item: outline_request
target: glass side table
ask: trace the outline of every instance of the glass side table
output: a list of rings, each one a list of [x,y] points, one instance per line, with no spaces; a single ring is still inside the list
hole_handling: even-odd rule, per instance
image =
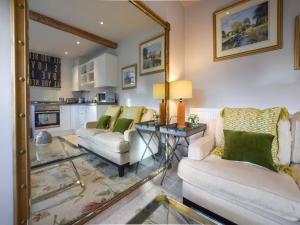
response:
[[[150,145],[153,138],[156,137],[158,140],[158,151],[162,150],[161,149],[161,140],[160,129],[161,125],[152,120],[153,121],[148,121],[135,124],[135,129],[136,129],[138,134],[141,138],[145,144],[146,146],[140,160],[137,164],[136,169],[136,173],[138,173],[138,168],[141,161],[143,160],[146,153],[149,150],[152,155],[152,157],[155,161],[154,152]],[[149,140],[146,140],[145,134],[150,134],[150,136]]]
[[[174,157],[175,156],[178,161],[180,161],[177,155],[176,154],[176,150],[178,146],[181,139],[184,139],[188,146],[189,142],[188,137],[202,132],[202,136],[204,136],[207,126],[206,124],[200,123],[196,125],[192,125],[191,123],[187,122],[186,123],[186,127],[184,128],[177,128],[177,124],[176,123],[163,126],[160,127],[160,133],[165,136],[166,144],[166,146],[170,148],[170,150],[169,154],[164,154],[166,155],[165,164],[165,169],[162,176],[161,185],[162,185],[167,172],[167,170],[171,165],[171,163]],[[174,138],[174,144],[170,144],[170,138]]]

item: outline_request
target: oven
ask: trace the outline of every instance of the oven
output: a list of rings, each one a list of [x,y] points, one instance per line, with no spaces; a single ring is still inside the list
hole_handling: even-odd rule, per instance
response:
[[[50,105],[47,104],[43,105],[35,105],[34,116],[34,125],[35,129],[42,129],[49,128],[60,127],[60,105]]]

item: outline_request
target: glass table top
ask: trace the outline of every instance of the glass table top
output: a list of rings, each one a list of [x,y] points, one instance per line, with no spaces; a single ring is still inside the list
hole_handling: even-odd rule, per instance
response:
[[[129,221],[128,220],[127,224],[191,224],[220,225],[222,224],[204,215],[202,215],[171,198],[170,198],[165,195],[159,195],[144,208]]]
[[[52,164],[56,162],[61,162],[68,159],[73,158],[79,157],[83,155],[88,154],[84,149],[77,146],[73,144],[61,137],[53,137],[52,142],[52,143],[44,145],[38,145],[33,142],[34,141],[30,142],[30,147],[31,167],[32,169]]]

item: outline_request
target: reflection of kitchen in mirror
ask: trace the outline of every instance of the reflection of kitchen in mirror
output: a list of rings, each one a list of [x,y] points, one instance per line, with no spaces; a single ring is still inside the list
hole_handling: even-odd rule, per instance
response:
[[[164,91],[165,73],[165,48],[164,29],[157,23],[128,1],[101,1],[69,0],[29,0],[29,41],[30,101],[30,138],[32,224],[71,224],[124,193],[159,169],[164,155],[157,129],[160,100],[164,100],[165,93],[153,96],[153,84],[162,84]],[[152,130],[145,130],[144,122],[153,121],[153,126],[149,126]]]

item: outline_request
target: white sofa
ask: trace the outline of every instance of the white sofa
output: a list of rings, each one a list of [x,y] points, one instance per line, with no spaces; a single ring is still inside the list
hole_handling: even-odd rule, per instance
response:
[[[143,141],[140,137],[135,129],[133,128],[125,131],[124,134],[117,132],[113,132],[109,130],[99,129],[96,128],[97,121],[92,122],[87,122],[84,128],[77,129],[76,133],[79,138],[79,145],[94,154],[114,164],[118,167],[119,175],[120,177],[124,176],[124,168],[133,164],[141,160],[142,155],[146,147],[145,143]],[[150,144],[152,150],[155,155],[158,151],[158,140],[154,136]],[[151,113],[144,114],[141,119],[141,122],[147,121],[151,119],[153,114],[153,109]],[[145,159],[152,155],[148,149],[143,159]],[[146,140],[150,139],[149,134],[143,134]]]
[[[300,224],[300,188],[292,178],[286,174],[282,173],[276,173],[256,165],[244,162],[239,162],[224,160],[214,155],[210,154],[216,145],[220,143],[223,130],[223,120],[220,118],[210,120],[208,132],[204,137],[193,140],[189,148],[188,157],[181,160],[178,169],[178,175],[183,181],[183,203],[192,206],[199,206],[234,223],[250,225],[257,224],[261,225],[296,224]],[[299,113],[294,116],[293,122],[287,121],[282,122],[279,128],[280,143],[279,157],[294,168],[296,173],[300,178],[300,115]]]

